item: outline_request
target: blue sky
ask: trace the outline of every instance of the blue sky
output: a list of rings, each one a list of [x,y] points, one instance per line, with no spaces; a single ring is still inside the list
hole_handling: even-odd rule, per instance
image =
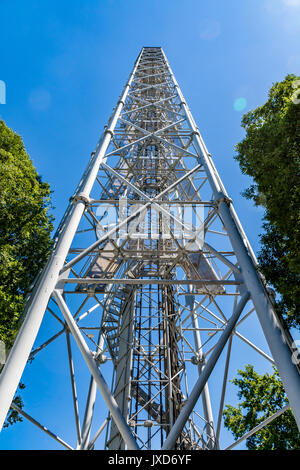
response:
[[[53,192],[54,215],[58,223],[88,161],[91,151],[93,151],[137,56],[143,46],[162,46],[230,196],[232,197],[238,214],[255,252],[259,251],[262,211],[240,196],[250,180],[240,172],[237,162],[233,158],[235,145],[244,137],[240,124],[243,113],[264,103],[271,84],[282,79],[289,73],[299,74],[300,66],[300,0],[209,0],[150,0],[0,0],[0,43],[1,47],[0,78],[6,85],[6,104],[0,104],[0,117],[15,131],[22,136],[26,149],[43,179],[49,183]],[[20,423],[0,437],[0,449],[31,448],[29,426]],[[24,431],[28,429],[28,438],[24,438]]]
[[[235,144],[244,136],[240,124],[242,113],[263,103],[273,82],[283,79],[287,73],[296,73],[300,70],[299,31],[300,2],[296,0],[238,0],[205,2],[197,0],[171,1],[116,0],[30,1],[0,1],[1,11],[0,25],[1,51],[0,79],[6,83],[6,105],[0,105],[0,115],[10,127],[21,135],[27,150],[41,176],[50,183],[53,193],[54,214],[58,222],[103,129],[140,50],[145,45],[158,45],[163,47],[173,70],[228,191],[232,197],[252,244],[257,248],[257,233],[259,229],[259,211],[239,196],[249,180],[241,175],[238,165],[233,159]]]

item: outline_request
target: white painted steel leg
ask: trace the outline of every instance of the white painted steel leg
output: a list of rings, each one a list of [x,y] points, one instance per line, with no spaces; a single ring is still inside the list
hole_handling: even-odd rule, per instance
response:
[[[89,444],[90,435],[93,415],[94,407],[96,399],[97,385],[92,375],[91,376],[86,406],[84,418],[82,426],[82,432],[81,430],[82,437],[82,441],[80,446],[80,450],[85,450],[88,448]],[[104,344],[104,337],[102,333],[100,333],[98,341],[98,345],[100,354],[102,353]]]
[[[206,430],[208,439],[207,443],[208,449],[213,449],[216,443],[215,438],[214,424],[209,388],[207,383],[206,383],[201,394],[205,419],[207,422]],[[199,362],[198,366],[199,376],[201,376],[203,368],[205,365],[204,358],[202,352],[202,345],[199,330],[198,319],[196,314],[194,313],[192,317],[192,323],[194,330],[195,349],[199,356]]]
[[[208,383],[204,387],[201,396],[203,405],[204,417],[207,423],[208,448],[213,449],[216,443],[215,438],[214,423]],[[198,368],[199,376],[201,375],[203,367],[205,366],[205,359],[202,350],[202,344],[199,329],[198,321],[198,317],[196,313],[192,313],[192,322],[195,346],[195,350],[198,356]],[[187,302],[192,312],[195,308],[195,299],[191,288],[189,288],[189,293],[192,294],[187,297]]]

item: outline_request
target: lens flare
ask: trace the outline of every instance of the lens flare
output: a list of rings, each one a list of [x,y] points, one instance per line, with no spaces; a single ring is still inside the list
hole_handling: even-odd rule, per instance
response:
[[[234,107],[235,111],[242,111],[246,108],[247,104],[247,100],[243,97],[238,97],[234,102]]]

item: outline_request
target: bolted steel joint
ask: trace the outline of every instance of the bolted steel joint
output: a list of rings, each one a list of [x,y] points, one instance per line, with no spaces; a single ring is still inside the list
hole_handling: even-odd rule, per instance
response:
[[[154,424],[152,420],[145,420],[143,424],[143,426],[149,428],[153,427]]]
[[[221,192],[219,192],[216,197],[215,199],[215,203],[218,207],[219,205],[219,204],[224,202],[225,203],[229,206],[232,202],[232,199],[228,197],[225,193]]]
[[[94,359],[99,365],[102,364],[106,363],[108,359],[107,356],[101,353],[100,354],[96,352],[94,354],[93,352]]]
[[[81,192],[75,195],[71,198],[71,200],[73,204],[79,201],[84,202],[85,206],[88,207],[91,201],[90,197],[86,194]]]
[[[205,360],[204,357],[201,357],[198,355],[191,357],[191,363],[194,365],[204,364]]]
[[[106,134],[110,134],[112,138],[114,134],[114,132],[110,129],[105,129],[104,133]]]
[[[192,133],[192,135],[195,135],[199,137],[200,139],[200,133],[198,129],[194,130]]]

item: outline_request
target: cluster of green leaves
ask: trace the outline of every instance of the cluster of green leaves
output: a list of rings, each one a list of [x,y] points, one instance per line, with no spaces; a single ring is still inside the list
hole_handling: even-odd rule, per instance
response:
[[[22,417],[20,415],[16,409],[11,408],[9,413],[8,413],[7,417],[3,426],[5,428],[17,422],[23,421]],[[21,396],[20,395],[16,395],[13,400],[13,402],[18,408],[22,409],[23,407],[23,401]],[[25,388],[25,385],[22,383],[20,383],[18,388],[21,390]]]
[[[239,438],[279,410],[289,403],[288,402],[282,383],[275,368],[273,374],[267,374],[259,375],[254,369],[252,365],[247,365],[244,371],[240,370],[237,372],[240,377],[232,380],[233,385],[239,386],[238,397],[241,401],[237,408],[227,404],[224,411],[224,425],[231,430],[235,438]],[[294,418],[290,409],[289,409],[258,431],[246,440],[246,445],[249,450],[277,450],[300,449],[300,435]]]
[[[4,342],[7,353],[12,345],[21,323],[20,319],[25,305],[25,299],[35,278],[45,263],[49,254],[51,246],[52,217],[48,212],[51,206],[50,201],[50,188],[48,184],[42,181],[25,150],[21,137],[8,128],[3,121],[0,121],[0,341]],[[4,425],[6,427],[22,419],[18,412],[11,409]],[[14,402],[20,409],[24,405],[20,395],[15,395]],[[23,389],[24,385],[20,383],[19,390]]]
[[[289,75],[281,82],[275,83],[270,89],[268,99],[264,105],[243,115],[242,126],[246,132],[246,136],[236,147],[237,153],[236,157],[242,172],[253,178],[253,183],[243,194],[265,209],[263,226],[264,232],[261,236],[261,250],[258,257],[259,266],[267,282],[272,285],[280,296],[275,305],[280,317],[284,319],[288,327],[300,327],[300,255],[299,251],[300,239],[300,105],[295,92],[295,85],[300,88],[299,76]],[[287,404],[287,398],[281,381],[275,368],[273,374],[259,375],[250,364],[244,371],[238,371],[239,377],[231,381],[239,388],[238,395],[240,402],[237,407],[227,405],[224,412],[224,424],[238,439]],[[288,410],[246,440],[247,449],[260,450],[300,449],[300,435],[291,410]]]
[[[261,236],[262,247],[258,257],[260,268],[268,283],[272,285],[280,295],[277,305],[278,312],[282,315],[288,327],[300,327],[300,253],[299,249],[300,239],[300,107],[299,100],[295,100],[295,84],[299,77],[289,74],[284,80],[273,85],[270,89],[268,99],[264,105],[244,115],[242,125],[246,132],[246,136],[236,147],[237,153],[236,158],[243,173],[253,178],[253,183],[244,193],[246,197],[253,200],[256,205],[262,205],[265,209],[264,222],[263,226],[264,232]]]
[[[48,184],[42,181],[25,150],[22,140],[19,136],[6,126],[4,122],[0,120],[0,339],[4,342],[8,350],[11,346],[18,329],[20,316],[24,308],[25,298],[35,277],[45,263],[48,256],[51,245],[52,218],[48,213],[50,206],[50,189]]]

